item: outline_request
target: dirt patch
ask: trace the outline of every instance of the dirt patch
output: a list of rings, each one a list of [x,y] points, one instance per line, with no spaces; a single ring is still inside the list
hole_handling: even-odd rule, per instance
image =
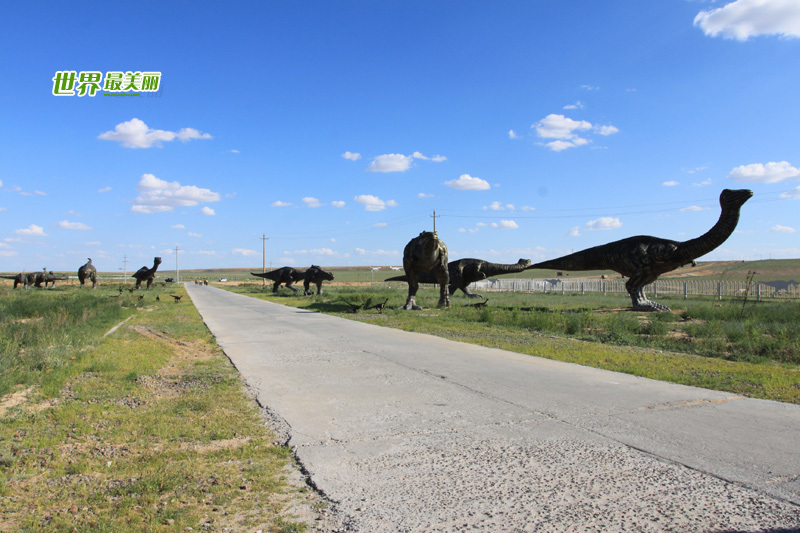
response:
[[[29,388],[11,393],[11,394],[6,395],[0,399],[0,416],[4,416],[6,412],[12,408],[22,404],[27,401],[29,394],[33,392],[33,387],[29,387]]]

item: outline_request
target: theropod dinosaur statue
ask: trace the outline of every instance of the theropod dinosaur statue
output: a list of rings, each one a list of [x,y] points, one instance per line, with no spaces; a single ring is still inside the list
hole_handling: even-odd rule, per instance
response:
[[[285,284],[285,286],[295,292],[299,290],[291,285],[295,282],[299,281],[303,279],[303,274],[296,269],[286,266],[264,273],[255,273],[251,272],[251,275],[258,277],[264,278],[274,281],[272,292],[276,294],[281,284]]]
[[[140,289],[142,282],[146,281],[146,288],[149,289],[153,282],[155,277],[155,274],[162,261],[160,257],[155,257],[153,267],[149,268],[145,266],[141,267],[137,272],[131,276],[136,279],[135,289]]]
[[[319,266],[313,265],[303,273],[304,287],[304,295],[311,295],[315,294],[310,289],[310,284],[314,283],[317,287],[316,295],[321,295],[322,291],[321,287],[324,281],[331,281],[335,278],[332,273],[322,270]]]
[[[91,258],[88,258],[88,262],[80,267],[77,272],[80,284],[80,288],[83,288],[84,284],[86,280],[90,280],[92,283],[92,288],[95,289],[97,284],[97,272],[95,267],[93,266]]]
[[[22,284],[24,288],[29,288],[29,283],[33,285],[33,279],[36,273],[19,273],[15,275],[4,275],[0,276],[0,278],[9,279],[13,280],[13,288],[16,289],[18,285]]]
[[[681,242],[649,236],[636,236],[594,247],[565,256],[531,265],[527,269],[551,269],[572,271],[609,269],[617,272],[629,278],[625,284],[635,311],[669,311],[668,307],[647,299],[644,293],[644,287],[657,279],[660,275],[690,263],[721,245],[733,232],[739,220],[741,206],[754,195],[751,190],[738,190],[724,189],[720,196],[721,214],[719,220],[709,231],[697,238]]]
[[[408,296],[406,304],[401,308],[405,310],[419,310],[423,308],[416,304],[416,296],[419,286],[419,277],[429,271],[440,286],[440,298],[437,306],[449,307],[449,280],[447,247],[438,237],[437,233],[423,231],[409,242],[404,249],[403,264],[408,284]]]
[[[471,283],[495,276],[511,273],[523,272],[531,263],[530,259],[520,259],[516,264],[499,264],[472,258],[464,258],[448,263],[449,281],[449,292],[452,296],[457,290],[461,290],[469,298],[483,297],[472,292],[467,288]],[[419,283],[436,283],[436,279],[430,271],[419,275],[418,279]],[[386,281],[407,281],[407,276],[398,276],[386,279]]]

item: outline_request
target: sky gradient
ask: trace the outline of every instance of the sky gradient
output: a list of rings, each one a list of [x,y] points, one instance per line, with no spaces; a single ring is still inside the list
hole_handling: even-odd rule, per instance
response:
[[[638,234],[686,241],[707,231],[719,217],[719,193],[726,188],[751,188],[756,195],[744,205],[737,232],[703,260],[799,258],[800,125],[800,3],[795,0],[663,1],[656,2],[535,0],[503,2],[159,2],[67,4],[0,3],[0,64],[7,80],[0,97],[0,271],[75,270],[90,256],[99,271],[135,270],[161,255],[164,269],[174,269],[177,246],[182,268],[260,267],[265,234],[268,266],[401,265],[404,244],[434,223],[452,259],[476,257],[498,262],[539,261]],[[60,72],[161,72],[159,91],[131,96],[100,90],[94,96],[55,95],[53,78]]]

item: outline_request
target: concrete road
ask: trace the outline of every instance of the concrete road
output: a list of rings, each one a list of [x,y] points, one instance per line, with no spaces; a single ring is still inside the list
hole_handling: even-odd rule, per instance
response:
[[[316,487],[335,503],[337,528],[343,531],[377,532],[666,531],[800,531],[800,406],[746,398],[727,393],[677,385],[379,327],[269,303],[218,289],[188,285],[188,292],[216,339],[265,407],[284,424],[289,442]]]

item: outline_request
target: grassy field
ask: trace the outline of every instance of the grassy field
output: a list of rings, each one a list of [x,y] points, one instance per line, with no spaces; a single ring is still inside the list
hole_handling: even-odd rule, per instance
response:
[[[172,285],[134,294],[107,287],[94,291],[73,289],[0,291],[0,531],[145,531],[212,530],[292,532],[305,530],[323,504],[298,473],[288,448],[275,443],[254,401],[247,396],[238,374],[215,343],[190,301],[174,302],[170,295],[185,295],[184,287]]]
[[[690,300],[662,298],[658,301],[674,308],[673,313],[634,313],[626,310],[631,301],[623,296],[502,293],[489,293],[487,307],[472,307],[475,301],[454,295],[450,309],[436,309],[438,291],[422,288],[417,301],[426,309],[417,313],[396,310],[405,302],[405,290],[374,287],[329,287],[322,296],[304,297],[282,288],[277,296],[253,283],[228,288],[234,291],[288,305],[296,306],[384,326],[436,335],[461,341],[678,383],[732,392],[754,397],[800,404],[800,302],[789,301],[717,300],[696,298]],[[359,309],[353,314],[351,304],[371,306],[386,301],[385,311]]]

